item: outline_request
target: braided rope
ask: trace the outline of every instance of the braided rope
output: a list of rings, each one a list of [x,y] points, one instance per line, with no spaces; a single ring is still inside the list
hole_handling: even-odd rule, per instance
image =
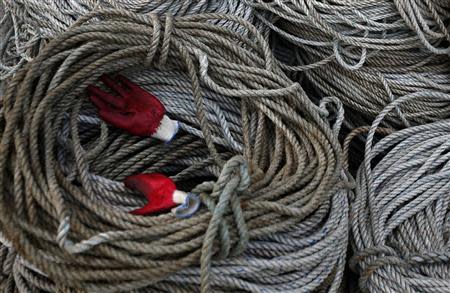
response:
[[[347,245],[347,194],[341,183],[341,151],[336,136],[343,118],[342,106],[332,97],[318,107],[311,103],[299,85],[289,80],[277,65],[263,36],[252,26],[240,18],[221,14],[204,14],[172,18],[140,15],[119,9],[91,13],[78,19],[77,24],[53,40],[7,84],[1,121],[0,178],[0,225],[6,239],[12,243],[14,257],[19,257],[27,262],[16,261],[6,287],[27,292],[38,288],[51,291],[52,287],[108,292],[140,289],[144,292],[206,292],[245,291],[256,292],[338,290],[342,279]],[[171,116],[180,121],[182,130],[171,144],[162,144],[152,139],[133,137],[111,128],[99,121],[84,92],[87,85],[95,82],[100,75],[108,72],[122,72],[161,98]],[[121,182],[127,175],[156,171],[172,176],[179,188],[200,194],[204,207],[193,218],[181,220],[170,214],[148,217],[135,216],[126,212],[144,203],[142,197],[125,188]],[[333,129],[323,119],[327,103],[335,102],[339,113]],[[249,32],[245,36],[231,28],[217,25],[217,21],[232,22]]]

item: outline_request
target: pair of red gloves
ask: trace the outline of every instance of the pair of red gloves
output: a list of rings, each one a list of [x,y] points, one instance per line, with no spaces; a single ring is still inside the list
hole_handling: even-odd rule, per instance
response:
[[[123,76],[112,77],[104,75],[99,79],[116,94],[107,93],[95,85],[90,85],[87,89],[90,99],[98,109],[100,118],[111,125],[134,135],[146,137],[153,137],[168,142],[176,135],[179,127],[179,122],[171,119],[165,114],[165,107],[157,98]],[[171,210],[178,217],[184,218],[190,216],[197,211],[200,205],[199,199],[196,195],[177,190],[174,181],[158,172],[149,174],[140,174],[127,177],[124,182],[128,188],[137,190],[146,196],[148,203],[143,207],[130,212],[137,215],[144,215],[165,212]]]

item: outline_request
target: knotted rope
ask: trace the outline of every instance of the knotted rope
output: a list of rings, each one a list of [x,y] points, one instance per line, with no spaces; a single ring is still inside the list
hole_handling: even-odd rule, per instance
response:
[[[449,227],[449,143],[450,125],[448,120],[407,128],[393,133],[374,143],[374,135],[383,119],[400,104],[410,102],[410,98],[401,98],[390,104],[378,115],[368,133],[365,152],[365,160],[358,171],[357,178],[356,198],[353,203],[350,221],[352,228],[352,242],[355,254],[350,265],[360,274],[359,286],[365,291],[372,292],[448,292],[450,274]]]
[[[172,18],[140,15],[120,10],[104,10],[79,18],[77,24],[52,41],[7,84],[1,122],[0,197],[0,227],[15,252],[25,263],[19,261],[13,277],[24,288],[68,288],[99,292],[114,292],[128,290],[183,292],[204,292],[244,291],[261,292],[312,290],[338,291],[342,279],[347,241],[347,197],[341,183],[341,151],[336,137],[337,127],[332,130],[324,118],[324,105],[320,108],[311,103],[299,85],[289,80],[277,65],[264,38],[253,26],[241,19],[230,15],[206,14]],[[121,72],[160,97],[170,116],[180,121],[182,130],[170,144],[162,144],[152,139],[127,135],[100,122],[85,94],[86,85],[96,82],[100,74]],[[141,172],[160,172],[173,177],[179,189],[199,192],[205,206],[193,218],[180,220],[170,214],[142,217],[126,213],[144,203],[142,197],[125,188],[121,182],[126,176]],[[249,33],[244,35],[229,27],[222,27],[217,21],[233,22]],[[37,273],[41,282],[34,281]]]
[[[275,32],[279,39],[273,42],[273,46],[286,50],[286,46],[294,52],[288,58],[280,57],[282,67],[287,71],[301,72],[315,85],[322,96],[337,96],[348,109],[346,117],[347,123],[352,127],[369,125],[387,104],[400,97],[412,94],[422,96],[402,105],[387,116],[383,123],[392,128],[396,128],[436,121],[449,117],[449,109],[448,96],[450,92],[450,35],[448,26],[450,19],[450,3],[446,0],[407,0],[321,1],[280,1],[246,0],[256,11],[254,16]],[[270,17],[262,13],[270,12]]]

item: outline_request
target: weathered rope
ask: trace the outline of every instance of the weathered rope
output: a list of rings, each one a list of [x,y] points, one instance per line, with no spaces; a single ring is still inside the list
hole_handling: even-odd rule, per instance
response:
[[[0,10],[3,6],[5,13],[0,19],[0,27],[2,27],[0,42],[0,80],[10,77],[24,64],[30,61],[47,42],[64,32],[80,17],[92,11],[100,9],[116,8],[143,14],[154,13],[159,15],[170,14],[178,16],[203,13],[224,13],[238,16],[247,20],[251,20],[253,16],[251,7],[239,1],[231,0],[200,0],[194,1],[188,0],[166,1],[140,0],[18,0],[5,0],[0,2]],[[232,22],[223,21],[219,24],[239,30],[240,26]]]
[[[365,151],[365,160],[358,171],[356,180],[357,184],[355,198],[351,208],[352,246],[355,252],[350,265],[360,274],[359,285],[364,291],[373,292],[448,292],[450,285],[450,255],[449,246],[450,220],[449,205],[450,201],[449,152],[450,122],[446,120],[408,128],[393,133],[374,143],[374,135],[383,119],[399,104],[409,102],[409,98],[400,98],[386,107],[376,118],[368,133]]]
[[[331,97],[318,107],[311,103],[299,85],[289,80],[277,65],[263,36],[252,26],[240,18],[221,14],[204,14],[174,18],[141,15],[117,10],[108,10],[81,17],[77,24],[51,42],[6,85],[1,125],[0,190],[0,227],[16,254],[50,279],[40,285],[29,272],[30,265],[19,263],[12,273],[17,286],[30,289],[51,286],[67,287],[94,292],[108,292],[141,289],[145,292],[211,292],[265,292],[311,290],[338,291],[342,279],[347,244],[348,208],[341,167],[341,151],[336,135],[343,118],[342,107]],[[180,121],[182,130],[171,144],[130,136],[99,123],[95,112],[85,95],[85,87],[106,72],[122,72],[160,97],[167,106],[168,114]],[[135,216],[125,212],[142,204],[143,197],[125,189],[121,182],[129,174],[155,171],[170,175],[180,188],[201,194],[204,206],[193,218],[181,220],[170,214],[150,217]],[[324,118],[330,110],[324,107],[333,101],[337,114],[332,130]],[[249,35],[243,35],[234,29],[217,25],[217,21],[233,22],[246,30]]]
[[[317,88],[325,96],[333,95],[339,98],[350,111],[346,112],[346,121],[353,126],[367,126],[387,104],[400,97],[411,94],[420,95],[421,97],[400,106],[386,117],[383,124],[395,128],[436,121],[449,117],[448,95],[450,91],[450,2],[446,0],[377,0],[349,1],[317,1],[313,0],[293,1],[246,0],[255,10],[256,18],[272,29],[283,42],[273,42],[273,46],[289,46],[294,52],[288,60],[284,60],[280,63],[285,70],[302,72]],[[271,17],[265,17],[258,12],[271,12]]]

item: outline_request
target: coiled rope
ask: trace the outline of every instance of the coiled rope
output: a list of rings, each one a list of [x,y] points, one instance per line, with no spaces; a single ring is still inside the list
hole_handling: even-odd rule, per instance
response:
[[[325,96],[337,96],[348,109],[346,117],[347,122],[353,126],[368,126],[387,104],[400,97],[412,94],[422,96],[400,106],[386,117],[383,123],[387,126],[394,128],[436,121],[449,117],[448,95],[450,91],[450,2],[446,0],[382,0],[346,1],[281,1],[247,0],[247,3],[256,9],[255,16],[277,34],[284,42],[273,42],[274,46],[291,47],[295,52],[287,64],[280,63],[285,70],[302,72]],[[271,17],[264,17],[257,12],[271,12]]]
[[[196,1],[186,0],[169,1],[135,0],[5,0],[0,4],[6,12],[0,19],[0,27],[4,27],[0,40],[0,81],[12,76],[24,64],[30,61],[47,42],[66,31],[80,17],[94,10],[113,8],[145,14],[152,13],[162,15],[167,13],[178,16],[203,13],[224,13],[238,16],[250,21],[253,16],[251,7],[239,1],[231,0],[200,0]],[[231,25],[235,29],[241,29],[234,23],[228,23],[223,21],[219,24],[226,26]]]
[[[449,195],[449,147],[450,124],[448,120],[412,127],[392,133],[375,143],[373,138],[381,122],[398,104],[409,102],[409,98],[400,98],[386,107],[375,120],[368,133],[365,151],[365,160],[358,171],[355,198],[351,208],[352,245],[355,252],[351,262],[352,268],[360,274],[359,285],[364,291],[373,292],[448,292],[450,285],[450,267],[449,234],[450,230]]]
[[[167,16],[160,18],[154,14],[146,16],[120,10],[106,10],[81,17],[76,24],[51,42],[7,84],[0,124],[2,132],[0,148],[0,226],[5,238],[13,247],[17,264],[12,270],[16,285],[27,292],[34,289],[67,288],[106,292],[130,290],[182,292],[263,292],[311,290],[337,291],[341,283],[346,254],[348,217],[347,196],[341,166],[341,151],[336,135],[343,118],[341,106],[333,130],[324,119],[326,103],[334,102],[331,98],[318,107],[311,103],[299,85],[289,80],[277,65],[263,36],[250,24],[234,16],[219,14],[204,14],[174,18]],[[133,137],[100,123],[85,94],[85,86],[95,82],[101,74],[122,72],[158,95],[167,106],[168,114],[181,122],[182,130],[171,144],[162,144],[152,139]],[[126,212],[144,203],[141,196],[125,189],[121,182],[129,174],[155,171],[167,174],[177,182],[177,188],[200,193],[204,206],[193,218],[181,220],[170,214],[147,217],[134,216]],[[216,21],[229,21],[244,28],[250,34],[244,35],[231,28],[216,25]]]

